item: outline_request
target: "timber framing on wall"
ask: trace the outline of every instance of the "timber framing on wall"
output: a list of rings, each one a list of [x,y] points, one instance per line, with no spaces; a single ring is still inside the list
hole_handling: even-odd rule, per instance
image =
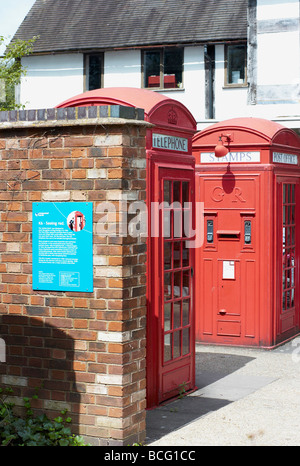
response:
[[[255,105],[257,102],[257,0],[249,0],[248,15],[248,85],[249,83],[248,92],[248,105]]]
[[[215,45],[209,45],[204,47],[205,67],[205,119],[215,119],[215,108],[214,104],[215,100],[215,90],[214,86],[215,80]]]

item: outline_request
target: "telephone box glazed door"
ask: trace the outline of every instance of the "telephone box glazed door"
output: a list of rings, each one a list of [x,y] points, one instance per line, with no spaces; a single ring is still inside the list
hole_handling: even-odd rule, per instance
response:
[[[289,332],[295,333],[295,328],[299,327],[299,255],[298,248],[299,234],[298,213],[296,205],[299,205],[299,178],[283,177],[277,177],[277,202],[278,224],[277,250],[278,258],[277,298],[276,335],[277,342],[288,337]]]
[[[193,200],[194,190],[194,176],[192,170],[159,168],[159,219],[158,262],[159,274],[152,278],[156,283],[156,289],[158,293],[157,305],[155,312],[158,324],[158,403],[178,395],[182,392],[194,388],[195,374],[195,345],[193,268],[194,264],[193,231],[194,204]]]

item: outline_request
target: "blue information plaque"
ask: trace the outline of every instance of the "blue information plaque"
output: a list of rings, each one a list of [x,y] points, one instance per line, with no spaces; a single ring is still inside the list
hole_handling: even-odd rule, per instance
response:
[[[33,247],[32,253],[33,277],[33,290],[47,290],[93,292],[93,203],[79,202],[42,202],[33,204],[33,223],[32,227]]]

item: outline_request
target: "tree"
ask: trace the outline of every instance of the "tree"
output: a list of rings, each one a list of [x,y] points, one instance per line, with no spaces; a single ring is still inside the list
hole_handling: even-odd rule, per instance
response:
[[[22,107],[20,104],[16,104],[15,97],[15,86],[19,84],[22,76],[26,75],[26,68],[22,65],[21,60],[22,57],[30,55],[33,50],[33,46],[38,36],[35,36],[31,39],[26,41],[24,40],[16,40],[10,43],[6,48],[4,55],[0,60],[0,110],[11,110]],[[5,38],[0,35],[0,46],[5,43]]]

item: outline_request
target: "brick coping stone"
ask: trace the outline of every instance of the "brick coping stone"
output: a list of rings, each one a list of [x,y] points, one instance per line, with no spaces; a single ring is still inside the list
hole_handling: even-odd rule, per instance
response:
[[[18,128],[27,127],[32,125],[41,127],[56,126],[68,126],[94,124],[100,123],[103,124],[122,124],[130,122],[132,124],[143,124],[150,127],[152,125],[144,120],[144,110],[139,108],[116,105],[109,105],[105,106],[70,107],[66,108],[32,109],[20,110],[0,111],[0,129],[13,128]]]

